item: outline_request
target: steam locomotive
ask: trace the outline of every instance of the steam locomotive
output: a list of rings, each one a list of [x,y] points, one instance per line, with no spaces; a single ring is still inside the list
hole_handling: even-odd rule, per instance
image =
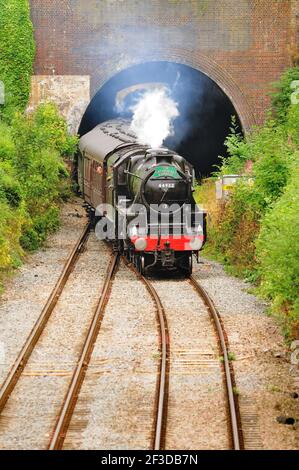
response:
[[[78,175],[78,184],[92,219],[96,222],[95,229],[98,236],[112,241],[114,248],[128,257],[142,274],[146,274],[151,268],[183,271],[189,276],[192,271],[192,254],[198,255],[206,240],[206,213],[198,208],[193,197],[194,170],[191,164],[175,152],[165,148],[153,149],[138,143],[136,137],[131,131],[126,120],[118,119],[100,124],[80,139],[77,171]]]

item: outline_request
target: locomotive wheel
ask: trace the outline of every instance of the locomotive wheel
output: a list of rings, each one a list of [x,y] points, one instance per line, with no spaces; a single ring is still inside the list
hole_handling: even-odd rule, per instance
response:
[[[188,257],[187,275],[189,278],[192,274],[193,266],[193,260],[192,255],[191,253]]]
[[[134,258],[134,264],[136,268],[141,275],[144,275],[145,273],[145,257],[142,255],[138,254],[136,255],[135,253]]]
[[[139,259],[138,255],[134,254],[132,254],[131,260],[136,269],[139,271]]]
[[[192,253],[190,254],[188,254],[184,255],[183,259],[181,260],[180,267],[187,277],[190,277],[192,273],[193,265]]]
[[[141,275],[144,275],[145,273],[145,258],[142,254],[142,256],[140,256],[140,260],[139,264],[140,264],[139,270]]]

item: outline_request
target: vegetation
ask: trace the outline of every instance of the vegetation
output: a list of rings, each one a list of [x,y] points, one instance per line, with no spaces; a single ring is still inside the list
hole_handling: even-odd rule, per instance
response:
[[[75,150],[77,139],[67,134],[66,123],[58,114],[54,104],[43,104],[32,115],[26,116],[17,113],[9,125],[0,120],[0,265],[0,269],[17,266],[20,262],[23,249],[34,250],[44,241],[48,233],[54,230],[59,225],[59,214],[58,203],[69,195],[69,183],[67,178],[68,174],[62,157],[72,155]]]
[[[207,254],[225,263],[229,271],[255,282],[258,286],[258,292],[271,301],[271,312],[281,319],[287,338],[299,337],[299,238],[298,234],[299,220],[298,210],[299,206],[299,104],[292,104],[290,98],[292,92],[291,83],[295,80],[299,80],[299,67],[294,67],[283,75],[272,98],[272,110],[265,124],[261,127],[257,128],[245,139],[239,134],[234,122],[226,142],[229,158],[224,159],[212,178],[206,180],[198,190],[197,197],[201,203],[207,202],[209,214]],[[228,201],[216,204],[214,182],[220,175],[234,173],[244,175],[236,185]]]
[[[59,115],[55,106],[51,104],[42,104],[33,114],[23,114],[28,102],[35,47],[28,0],[0,0],[0,79],[5,85],[5,103],[0,105],[0,275],[9,268],[16,267],[20,264],[24,250],[34,250],[44,241],[48,233],[54,230],[59,225],[59,202],[69,195],[68,174],[62,157],[73,155],[76,148],[77,139],[68,135],[65,121]]]
[[[5,89],[5,107],[0,107],[0,112],[6,119],[11,117],[16,109],[24,111],[28,101],[30,89],[30,82],[32,71],[35,48],[34,43],[32,23],[30,19],[29,0],[0,0],[0,80],[4,83]]]
[[[257,255],[257,259],[259,263],[259,272],[261,281],[260,290],[265,296],[273,300],[273,304],[272,311],[277,314],[284,313],[284,324],[285,332],[289,335],[299,337],[299,299],[298,295],[299,289],[299,239],[298,235],[299,219],[299,165],[297,165],[282,195],[264,217],[260,232],[256,243]]]
[[[288,69],[283,75],[282,74],[280,81],[275,84],[276,90],[272,95],[272,101],[273,109],[276,119],[280,122],[285,122],[287,119],[289,109],[290,101],[290,95],[291,85],[293,81],[299,80],[299,66]]]

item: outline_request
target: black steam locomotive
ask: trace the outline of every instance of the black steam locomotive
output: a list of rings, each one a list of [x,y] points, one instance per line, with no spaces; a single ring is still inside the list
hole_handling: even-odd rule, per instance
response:
[[[153,149],[138,143],[135,135],[131,132],[127,121],[118,119],[100,124],[80,139],[80,153],[78,159],[78,184],[92,217],[96,220],[96,232],[99,237],[110,239],[116,249],[125,254],[143,274],[153,267],[170,270],[178,268],[188,275],[192,273],[192,254],[198,255],[205,241],[206,233],[206,214],[197,207],[193,197],[194,171],[192,165],[176,153],[166,148]]]

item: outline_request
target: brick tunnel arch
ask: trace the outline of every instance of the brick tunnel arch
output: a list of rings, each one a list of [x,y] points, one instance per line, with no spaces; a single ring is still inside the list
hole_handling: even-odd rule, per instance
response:
[[[99,74],[93,78],[92,89],[98,90],[94,95],[82,119],[78,134],[82,135],[87,132],[97,124],[105,120],[117,117],[118,113],[113,109],[114,105],[109,96],[112,87],[115,98],[117,90],[125,89],[128,84],[136,83],[155,82],[163,81],[163,74],[167,67],[173,67],[173,76],[181,70],[189,70],[198,74],[198,87],[206,87],[208,82],[212,84],[211,100],[220,98],[221,104],[213,119],[206,123],[207,131],[199,133],[200,139],[187,139],[168,139],[164,144],[182,154],[195,165],[198,175],[206,175],[212,172],[215,164],[219,163],[218,155],[225,155],[223,144],[224,139],[228,132],[230,124],[230,116],[235,115],[240,129],[245,134],[255,122],[253,115],[244,96],[229,74],[211,60],[205,56],[194,59],[169,61],[169,55],[167,61],[153,60],[144,62],[136,61],[128,63],[124,61],[123,65],[111,63],[109,67],[105,66]],[[219,127],[220,114],[230,113],[226,117],[225,127],[226,131],[221,130],[221,144],[215,145],[214,137],[211,133],[211,126],[216,127],[215,136]],[[180,115],[177,121],[176,134],[186,125]],[[212,106],[207,99],[206,92],[204,104],[200,104],[206,115],[208,109]],[[193,122],[201,120],[201,128],[203,119],[203,110],[201,115],[192,113]],[[140,70],[150,70],[148,81],[143,74],[139,77]],[[158,66],[163,63],[163,73],[159,73]],[[196,149],[201,149],[201,157],[196,156]],[[190,80],[187,76],[186,83],[188,87]],[[115,88],[116,80],[120,81]],[[124,75],[130,78],[123,79]],[[223,105],[226,100],[226,109]]]
[[[161,50],[148,56],[142,60],[134,60],[127,58],[111,60],[92,78],[92,90],[95,93],[114,75],[132,66],[150,62],[163,61],[168,62],[172,62],[189,66],[203,73],[213,80],[223,91],[228,97],[232,103],[240,119],[244,133],[247,133],[257,122],[245,95],[227,70],[210,57],[200,53],[184,52],[184,54]]]

